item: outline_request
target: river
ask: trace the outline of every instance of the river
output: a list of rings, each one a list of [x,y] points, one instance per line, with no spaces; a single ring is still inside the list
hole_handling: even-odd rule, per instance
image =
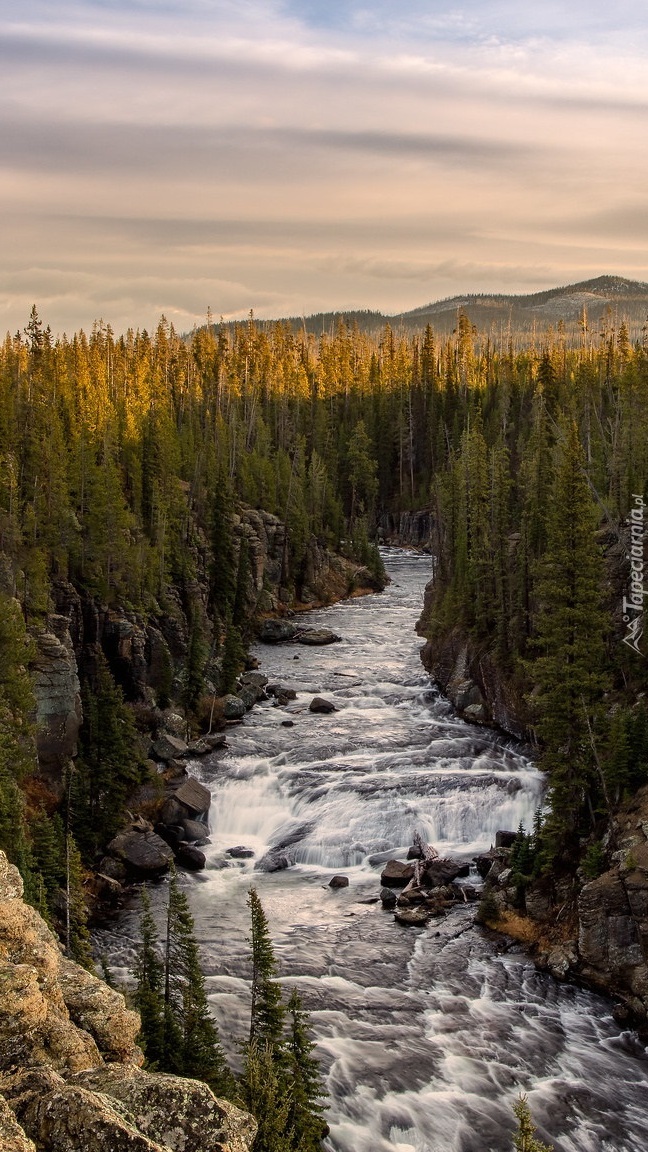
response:
[[[424,929],[402,927],[376,902],[381,864],[372,858],[403,854],[417,830],[443,854],[471,857],[492,844],[496,830],[530,825],[542,794],[542,779],[524,751],[499,735],[461,722],[432,686],[419,661],[420,642],[414,631],[431,562],[421,555],[387,551],[386,564],[392,582],[384,592],[308,613],[308,624],[329,627],[344,637],[341,643],[321,648],[256,646],[263,673],[298,692],[286,708],[262,703],[228,734],[228,754],[191,767],[213,792],[207,870],[184,877],[202,950],[210,998],[224,1044],[234,1058],[246,1031],[249,1004],[246,891],[256,884],[269,920],[286,990],[296,985],[310,1011],[329,1093],[330,1152],[511,1152],[512,1105],[521,1090],[527,1093],[540,1134],[560,1152],[638,1152],[647,1148],[648,1060],[636,1036],[615,1024],[608,1001],[538,973],[517,947],[506,949],[474,923],[474,907],[459,907]],[[116,970],[129,968],[139,926],[134,905],[97,942]],[[296,865],[270,875],[253,867],[270,847],[288,843]],[[336,713],[314,716],[307,708],[315,693],[334,701]],[[239,845],[254,850],[254,859],[230,861],[224,851]],[[350,878],[349,888],[331,891],[327,880],[340,871]]]

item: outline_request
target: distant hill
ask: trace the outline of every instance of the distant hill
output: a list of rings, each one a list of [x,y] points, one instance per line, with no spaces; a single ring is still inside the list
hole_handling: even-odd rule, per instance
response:
[[[632,339],[641,339],[645,334],[648,317],[648,283],[630,280],[619,276],[604,275],[593,279],[528,295],[468,294],[430,303],[403,313],[390,315],[368,310],[354,310],[313,314],[308,317],[282,317],[282,322],[288,324],[295,330],[303,329],[312,334],[333,333],[340,320],[368,332],[377,332],[388,323],[394,328],[413,332],[423,330],[428,323],[440,335],[449,335],[455,327],[459,310],[463,310],[478,330],[500,339],[508,333],[529,338],[535,333],[539,339],[550,327],[555,328],[562,321],[568,336],[572,338],[581,332],[580,319],[586,309],[590,338],[602,330],[607,316],[607,325],[617,327],[625,319]],[[276,321],[259,321],[261,327]]]

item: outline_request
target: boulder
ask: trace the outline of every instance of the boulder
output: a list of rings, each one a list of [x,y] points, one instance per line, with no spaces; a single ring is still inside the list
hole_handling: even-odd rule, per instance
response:
[[[182,827],[185,834],[185,838],[187,842],[199,845],[207,843],[209,830],[207,826],[199,821],[187,819],[183,820]]]
[[[334,712],[337,710],[334,704],[330,701],[321,697],[314,697],[309,706],[309,711],[313,713],[324,714],[329,714]]]
[[[396,893],[393,888],[383,887],[380,892],[380,899],[384,908],[395,908],[397,901]]]
[[[188,752],[188,746],[186,742],[179,737],[165,732],[160,734],[153,744],[152,749],[153,755],[156,760],[165,761],[169,761],[179,757],[185,756]]]
[[[343,875],[334,875],[329,881],[329,887],[333,889],[341,889],[349,886],[349,878]]]
[[[188,747],[188,751],[191,756],[199,758],[208,754],[212,751],[212,746],[210,742],[203,738],[191,742]]]
[[[202,739],[209,745],[211,751],[222,748],[227,747],[226,735],[223,733],[213,733],[205,735]]]
[[[423,883],[432,888],[448,884],[460,877],[467,877],[470,872],[470,864],[464,861],[456,861],[447,859],[436,859],[428,863],[423,874]]]
[[[290,728],[294,726],[294,721],[290,720],[285,720],[281,721],[281,726],[288,728]]]
[[[242,859],[253,858],[255,854],[253,850],[244,846],[236,846],[226,850],[226,855],[227,855],[234,859]]]
[[[211,802],[211,792],[195,778],[189,777],[175,790],[174,798],[186,811],[191,816],[206,816],[209,810]]]
[[[267,687],[266,692],[267,695],[275,697],[280,704],[285,704],[289,701],[297,699],[297,692],[293,689],[291,689],[279,684],[272,684]]]
[[[508,848],[512,847],[516,840],[517,832],[505,830],[496,831],[495,846],[497,848]]]
[[[243,685],[236,694],[238,698],[243,702],[246,711],[249,711],[257,702],[261,698],[262,694],[258,689],[250,685]]]
[[[176,862],[182,867],[189,871],[196,871],[203,870],[206,865],[206,856],[200,849],[193,844],[188,844],[183,842],[177,845],[175,853]]]
[[[242,674],[240,678],[240,684],[243,686],[251,686],[262,692],[266,687],[268,683],[268,677],[262,673],[255,671],[249,671]]]
[[[110,856],[105,856],[100,862],[98,870],[100,874],[121,884],[126,880],[127,874],[127,870],[122,862]]]
[[[91,1036],[105,1059],[111,1061],[133,1061],[140,1064],[144,1061],[136,1042],[140,1027],[140,1021],[137,1013],[127,1008],[122,994],[109,987],[106,983],[67,958],[61,958],[58,979],[58,983],[71,1020],[77,1027]]]
[[[256,1133],[256,1124],[251,1116],[228,1102],[217,1099],[205,1083],[166,1074],[153,1074],[125,1066],[109,1066],[73,1077],[73,1083],[87,1088],[108,1098],[132,1116],[139,1132],[173,1152],[221,1152],[224,1145],[232,1152],[248,1152]]]
[[[293,640],[298,630],[296,625],[290,621],[278,618],[271,618],[263,621],[259,634],[259,638],[262,643],[273,644],[285,642]]]
[[[271,873],[284,870],[294,865],[295,861],[293,856],[283,848],[272,848],[255,864],[254,869],[257,871]]]
[[[406,863],[396,860],[389,860],[386,865],[381,874],[381,882],[384,887],[404,887],[413,879],[415,872],[414,865],[410,863]]]
[[[397,908],[394,914],[395,920],[399,923],[406,926],[425,926],[430,918],[431,913],[424,907],[415,907],[411,908]]]
[[[29,1139],[22,1128],[18,1123],[14,1114],[4,1097],[0,1094],[0,1148],[5,1152],[37,1152],[33,1141]]]
[[[244,717],[246,710],[246,706],[243,700],[238,695],[229,694],[222,698],[223,702],[222,704],[223,716],[226,720],[239,720]]]
[[[182,826],[183,819],[189,818],[189,811],[177,800],[175,795],[170,795],[163,803],[160,813],[160,823],[165,826],[170,827]]]
[[[173,858],[173,852],[160,836],[154,833],[123,832],[113,839],[108,846],[107,851],[113,856],[135,872],[144,876],[159,875],[165,872],[169,867]]]
[[[340,642],[342,638],[328,629],[322,628],[320,629],[309,629],[299,633],[296,638],[299,644],[310,646],[323,646],[338,642]]]

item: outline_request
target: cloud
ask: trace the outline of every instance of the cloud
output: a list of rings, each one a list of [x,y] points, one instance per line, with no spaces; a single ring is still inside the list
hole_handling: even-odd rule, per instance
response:
[[[34,0],[18,19],[14,4],[0,0],[2,91],[0,98],[0,218],[3,222],[0,313],[9,327],[19,326],[35,299],[56,327],[88,326],[97,314],[119,324],[153,325],[160,310],[184,318],[188,326],[207,311],[234,313],[253,307],[265,315],[354,306],[400,311],[453,291],[531,289],[606,271],[648,276],[645,210],[648,161],[640,144],[646,110],[645,63],[647,40],[643,4],[622,0],[613,7],[594,0],[529,8],[504,0],[386,2],[279,0],[168,0],[85,0],[54,5]]]

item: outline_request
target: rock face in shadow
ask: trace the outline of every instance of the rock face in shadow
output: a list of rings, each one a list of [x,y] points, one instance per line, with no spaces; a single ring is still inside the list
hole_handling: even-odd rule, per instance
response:
[[[519,739],[530,739],[528,707],[510,679],[501,672],[492,654],[484,644],[480,645],[460,627],[448,629],[441,637],[427,640],[421,651],[422,663],[442,692],[446,695],[462,718],[470,722],[495,726]],[[433,611],[433,580],[425,588],[423,612],[417,624],[417,632],[424,637],[429,636]]]
[[[135,1041],[140,1027],[139,1015],[128,1009],[122,995],[62,955],[61,946],[37,912],[23,902],[21,877],[0,851],[0,1148],[5,1152],[249,1152],[256,1133],[256,1121],[228,1102],[216,1099],[205,1083],[141,1070],[143,1056]]]

